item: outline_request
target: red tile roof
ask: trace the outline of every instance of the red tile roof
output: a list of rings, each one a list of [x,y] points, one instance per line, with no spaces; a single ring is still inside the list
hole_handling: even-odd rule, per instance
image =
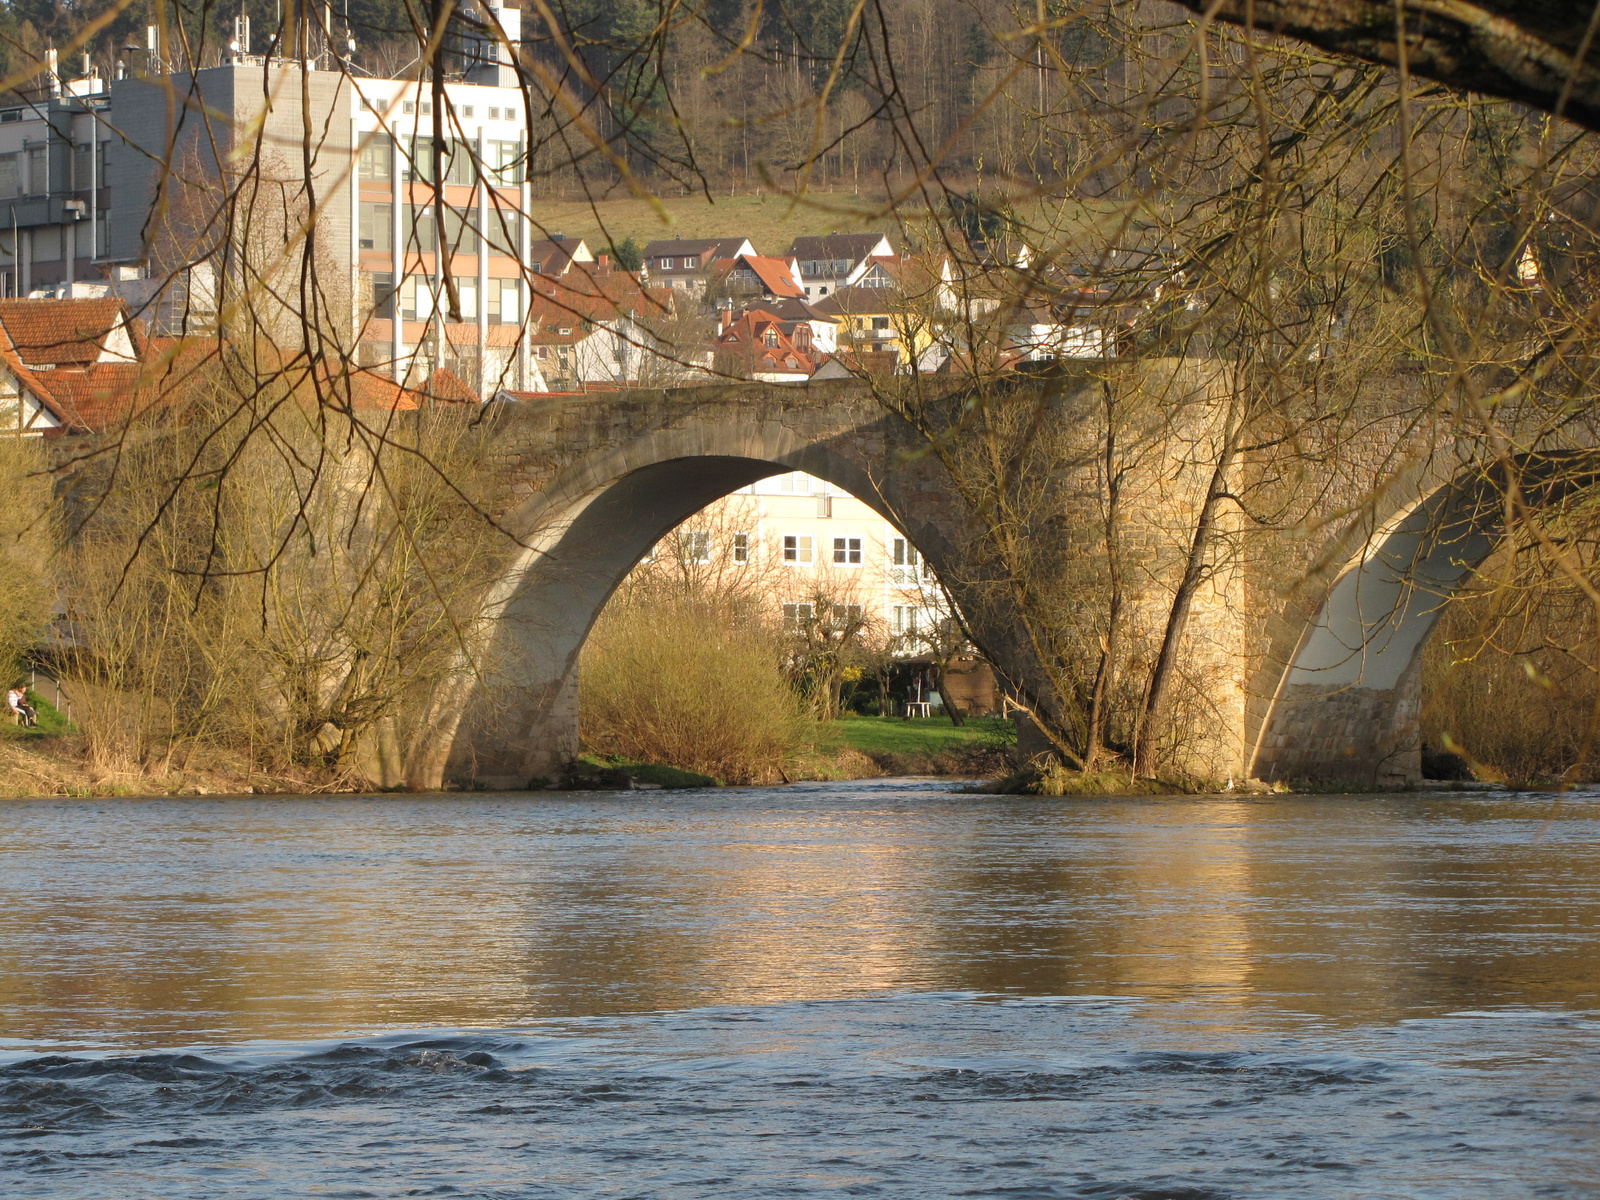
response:
[[[19,358],[28,366],[85,365],[96,362],[105,351],[107,339],[126,316],[125,303],[119,298],[0,300],[0,322]]]
[[[743,255],[736,258],[717,259],[712,265],[711,271],[720,279],[724,279],[733,272],[742,268],[751,271],[768,294],[776,298],[804,298],[806,292],[795,280],[785,260],[757,255]]]
[[[716,340],[715,351],[719,369],[733,375],[742,370],[752,374],[756,372],[801,372],[808,376],[814,372],[824,356],[802,335],[795,322],[783,322],[766,310],[754,309],[744,314],[725,329]]]

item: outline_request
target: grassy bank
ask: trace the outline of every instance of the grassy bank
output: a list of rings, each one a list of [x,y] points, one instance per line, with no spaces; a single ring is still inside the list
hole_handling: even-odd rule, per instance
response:
[[[1015,745],[1015,723],[995,718],[974,718],[958,729],[946,717],[903,719],[846,715],[826,726],[810,753],[798,765],[805,778],[839,779],[900,775],[943,775],[972,777],[997,774],[1010,769],[1010,749]]]
[[[85,798],[110,797],[281,794],[313,794],[352,789],[337,786],[325,775],[269,777],[251,769],[241,756],[215,751],[194,750],[178,760],[167,760],[120,768],[93,763],[80,730],[44,697],[30,690],[29,701],[37,711],[38,725],[30,729],[17,726],[7,717],[0,719],[0,798]]]
[[[840,780],[900,775],[993,776],[1011,770],[1010,749],[1016,740],[1013,722],[980,717],[957,729],[945,717],[908,720],[847,715],[822,727],[815,742],[782,770],[783,780]],[[682,788],[720,785],[723,781],[673,767],[590,753],[583,755],[573,769],[556,785],[568,789]]]
[[[40,728],[24,730],[8,724],[0,726],[0,798],[317,793],[352,790],[326,779],[269,779],[221,758],[196,759],[145,771],[96,769],[86,758],[82,738],[53,708],[39,700]],[[897,775],[998,776],[1010,770],[1009,750],[1016,737],[1012,722],[979,718],[958,729],[944,718],[902,720],[850,715],[823,726],[817,739],[784,773],[788,779],[839,780]],[[579,789],[676,788],[714,786],[721,781],[693,772],[609,756],[585,754],[562,785]]]

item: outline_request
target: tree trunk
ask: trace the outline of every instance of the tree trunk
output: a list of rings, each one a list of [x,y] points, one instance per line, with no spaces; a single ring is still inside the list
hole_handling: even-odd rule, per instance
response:
[[[1214,538],[1217,514],[1227,490],[1227,474],[1236,452],[1237,434],[1231,430],[1213,471],[1195,528],[1183,575],[1173,599],[1157,661],[1150,678],[1135,747],[1135,772],[1142,776],[1152,776],[1155,745],[1162,728],[1182,640],[1195,596],[1208,574],[1207,557]]]
[[[934,664],[935,680],[935,689],[941,697],[946,714],[954,726],[958,728],[965,726],[966,718],[959,706],[950,695],[948,689],[949,672],[947,663],[936,660]]]
[[[1104,745],[1104,729],[1109,709],[1108,696],[1113,685],[1116,657],[1118,652],[1123,598],[1117,525],[1120,494],[1121,474],[1116,467],[1116,441],[1114,427],[1114,401],[1108,385],[1105,390],[1107,423],[1105,470],[1106,518],[1103,528],[1110,583],[1107,630],[1101,644],[1101,653],[1094,682],[1087,731],[1083,770],[1087,773],[1095,768]]]

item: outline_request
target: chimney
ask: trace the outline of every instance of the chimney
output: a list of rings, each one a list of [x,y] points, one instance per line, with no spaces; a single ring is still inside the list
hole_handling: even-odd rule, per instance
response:
[[[610,255],[605,253],[601,253],[597,255],[597,269],[608,272],[611,268]]]
[[[719,309],[718,317],[719,325],[719,335],[727,330],[733,323],[734,319],[732,306],[730,302],[726,307]]]

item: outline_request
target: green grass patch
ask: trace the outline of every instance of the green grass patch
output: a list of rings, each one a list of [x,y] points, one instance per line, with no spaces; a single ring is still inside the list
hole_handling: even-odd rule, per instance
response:
[[[34,690],[28,689],[27,701],[35,709],[38,723],[35,727],[25,728],[14,724],[8,710],[0,718],[0,732],[15,739],[30,740],[77,733],[77,727],[60,712],[55,706]]]
[[[936,755],[972,749],[1003,748],[1016,744],[1015,722],[998,718],[970,718],[963,727],[955,727],[946,717],[906,719],[847,715],[839,718],[824,730],[818,746],[823,750],[849,748],[870,755]]]

